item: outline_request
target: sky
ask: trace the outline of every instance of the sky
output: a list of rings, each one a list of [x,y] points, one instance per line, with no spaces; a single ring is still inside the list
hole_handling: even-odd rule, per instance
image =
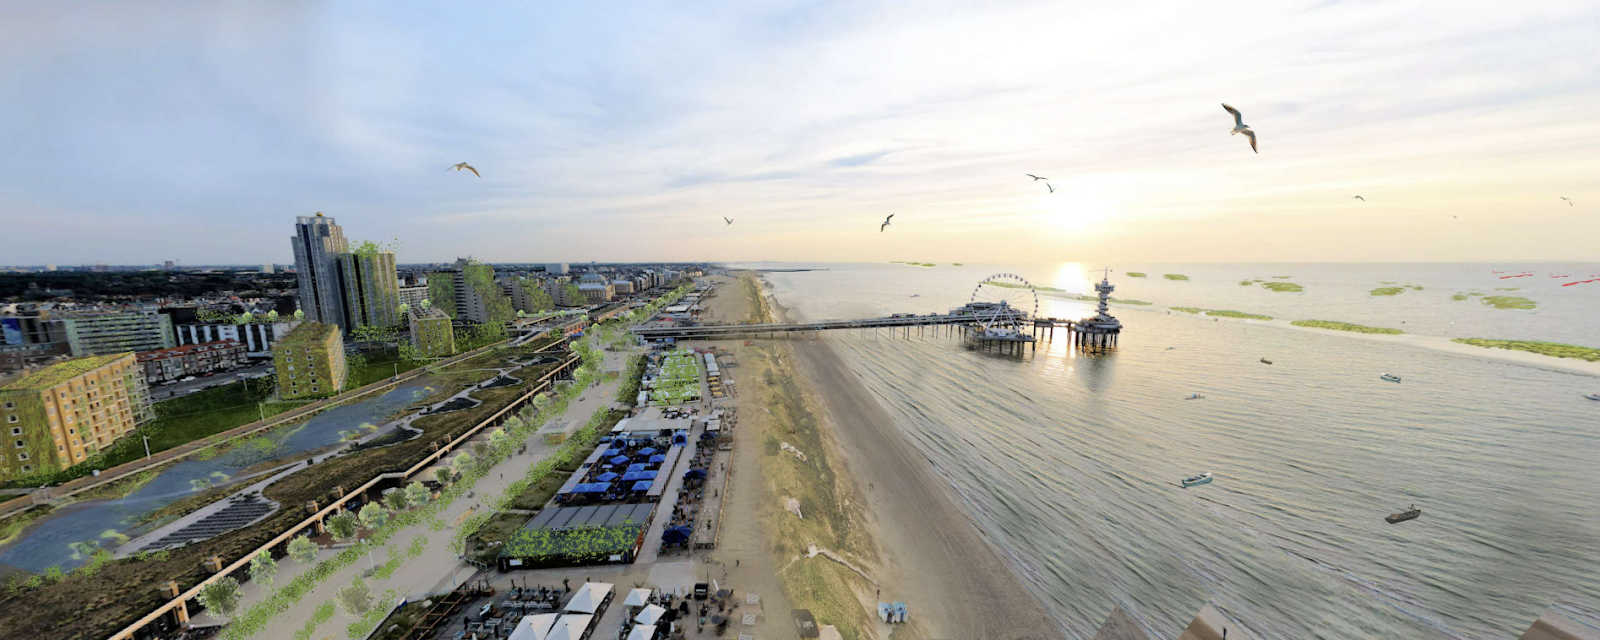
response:
[[[469,255],[485,261],[597,261],[1338,262],[1600,260],[1600,8],[1593,1],[1451,2],[796,2],[275,2],[6,2],[0,10],[0,264],[290,264],[294,216],[322,212],[337,219],[349,239],[398,240],[400,262],[437,262]],[[1259,155],[1232,128],[1222,101],[1239,108],[1259,136]],[[466,160],[484,177],[444,169]]]

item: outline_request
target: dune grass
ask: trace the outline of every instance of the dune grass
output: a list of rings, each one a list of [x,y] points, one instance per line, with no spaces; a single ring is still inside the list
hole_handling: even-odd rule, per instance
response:
[[[1192,314],[1198,314],[1205,310],[1200,308],[1188,307],[1169,307],[1170,310],[1182,312]]]
[[[1491,339],[1462,338],[1453,340],[1454,342],[1487,348],[1494,348],[1529,352],[1553,357],[1579,359],[1591,362],[1600,362],[1600,349],[1560,343],[1535,341],[1497,340]]]
[[[1373,334],[1397,335],[1405,333],[1397,329],[1373,327],[1342,322],[1317,320],[1298,320],[1290,323],[1295,326]]]
[[[1165,274],[1162,276],[1166,279],[1174,281],[1185,281],[1189,280],[1189,277],[1183,274]]]

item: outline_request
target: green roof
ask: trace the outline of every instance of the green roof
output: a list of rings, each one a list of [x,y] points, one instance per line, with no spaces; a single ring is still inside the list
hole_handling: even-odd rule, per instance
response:
[[[106,365],[132,353],[131,352],[87,357],[71,360],[50,366],[33,372],[0,388],[0,390],[41,390],[46,389]]]
[[[291,346],[310,343],[322,343],[337,329],[337,325],[315,322],[305,322],[285,336],[280,343],[286,346]]]

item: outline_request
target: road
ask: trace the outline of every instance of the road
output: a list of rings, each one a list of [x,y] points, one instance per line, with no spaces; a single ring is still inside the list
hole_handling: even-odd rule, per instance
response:
[[[334,600],[336,591],[360,576],[364,577],[376,597],[391,589],[402,597],[449,590],[475,573],[475,568],[461,562],[447,549],[460,523],[480,508],[479,499],[459,498],[437,516],[448,524],[442,531],[432,531],[427,524],[416,525],[400,531],[383,547],[372,550],[370,564],[380,564],[388,559],[391,547],[402,553],[418,535],[429,541],[422,557],[406,560],[388,580],[368,576],[369,562],[361,562],[334,573],[294,605],[277,615],[267,629],[253,637],[275,640],[288,637],[305,626],[320,604]],[[529,435],[526,453],[513,455],[496,466],[474,486],[473,493],[486,496],[498,494],[534,465],[555,451],[556,446],[544,444],[536,435]],[[565,413],[550,419],[572,421],[581,426],[597,410],[612,404],[622,382],[618,379],[596,384],[570,403]],[[353,621],[341,613],[310,636],[317,639],[342,636],[344,626]],[[284,584],[312,566],[285,559],[280,560],[276,584]],[[251,583],[242,586],[241,611],[245,611],[265,597],[269,591]],[[622,371],[632,351],[602,351],[605,355],[602,371]],[[202,626],[222,622],[206,614],[194,616],[193,625]],[[336,555],[339,550],[325,549],[318,554],[318,562]],[[386,608],[393,604],[380,602],[377,606]]]
[[[219,372],[209,377],[197,377],[193,381],[181,382],[171,385],[152,385],[150,395],[152,402],[170,399],[202,390],[238,382],[249,376],[273,373],[273,364],[270,360],[259,364],[226,372]]]

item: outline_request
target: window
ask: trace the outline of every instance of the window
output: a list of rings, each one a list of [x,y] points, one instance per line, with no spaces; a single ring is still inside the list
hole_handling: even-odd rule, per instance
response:
[[[31,466],[29,465],[23,465],[21,468],[22,472],[26,473],[31,471]]]
[[[15,423],[19,422],[19,418],[13,414],[7,416],[7,423]]]
[[[25,448],[25,441],[21,440],[17,440],[16,442],[15,440],[15,447],[18,448]]]
[[[11,435],[17,436],[22,434],[22,427],[13,427],[11,431]]]
[[[4,408],[9,410],[15,408],[15,403],[13,402],[7,402],[5,403],[4,404]]]
[[[25,452],[17,453],[17,457],[19,461],[27,461],[29,458],[29,454]]]

